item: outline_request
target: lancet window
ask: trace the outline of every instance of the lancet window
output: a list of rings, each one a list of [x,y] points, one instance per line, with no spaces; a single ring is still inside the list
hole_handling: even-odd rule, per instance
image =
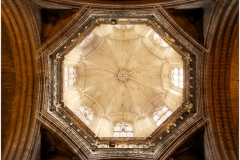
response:
[[[92,42],[93,38],[94,38],[94,34],[92,33],[90,34],[82,40],[80,44],[78,45],[81,47],[85,47]]]
[[[67,86],[71,86],[75,83],[76,79],[76,72],[74,68],[64,68],[64,86],[66,87]]]
[[[183,88],[183,69],[181,68],[174,68],[172,71],[172,75],[171,76],[173,85],[180,88]]]
[[[162,47],[164,48],[169,46],[168,43],[167,43],[156,33],[154,33],[153,36],[153,38],[157,44],[158,44]]]
[[[123,122],[124,123],[120,123],[116,124],[116,127],[115,125],[114,129],[113,137],[133,137],[133,130],[131,125]]]
[[[161,107],[157,108],[153,115],[153,119],[156,123],[158,127],[159,126],[173,113],[165,106],[159,106]]]
[[[90,109],[83,106],[79,107],[80,108],[76,111],[76,115],[87,125],[89,125],[93,118],[93,115]]]
[[[125,24],[118,24],[114,26],[116,27],[116,28],[124,30],[126,29],[130,29],[132,26],[133,25]]]

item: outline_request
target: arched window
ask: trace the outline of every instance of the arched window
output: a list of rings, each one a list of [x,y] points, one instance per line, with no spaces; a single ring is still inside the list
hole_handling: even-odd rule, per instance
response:
[[[87,125],[89,125],[93,118],[93,115],[90,109],[82,106],[80,107],[79,108],[76,112],[76,115]]]
[[[164,48],[170,46],[156,33],[154,33],[153,36],[153,38],[157,44],[158,44],[162,47]]]
[[[133,137],[133,133],[132,126],[129,124],[123,122],[121,123],[116,124],[116,127],[115,125],[114,130],[113,137]]]
[[[172,75],[171,76],[172,82],[174,85],[175,86],[181,88],[183,88],[183,69],[181,68],[174,68],[172,71]]]
[[[74,68],[64,68],[64,86],[66,87],[67,86],[71,86],[75,83],[76,79],[76,72]]]
[[[84,38],[79,45],[81,47],[85,47],[89,44],[90,44],[94,37],[94,35],[92,32],[91,34]]]
[[[159,106],[161,107],[157,108],[153,115],[153,119],[156,123],[158,127],[159,126],[173,113],[165,106]]]
[[[127,24],[129,25],[118,24],[114,26],[116,27],[116,28],[124,30],[127,29],[129,29],[133,26],[131,25]]]

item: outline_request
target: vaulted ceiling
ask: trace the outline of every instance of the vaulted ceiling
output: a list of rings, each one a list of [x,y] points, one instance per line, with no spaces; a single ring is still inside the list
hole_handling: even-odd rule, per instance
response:
[[[65,56],[64,64],[64,68],[74,67],[77,71],[76,83],[72,86],[64,87],[64,102],[75,114],[80,106],[85,106],[93,112],[93,119],[89,127],[99,136],[111,137],[113,134],[113,127],[118,123],[124,122],[129,123],[133,126],[134,136],[139,137],[145,137],[149,135],[155,130],[157,126],[153,119],[153,114],[158,107],[163,106],[167,106],[171,112],[174,112],[177,108],[181,106],[182,100],[182,89],[174,86],[172,82],[172,72],[173,68],[183,68],[183,62],[181,56],[169,46],[164,47],[158,44],[154,37],[155,32],[148,26],[144,25],[129,25],[130,28],[119,28],[125,25],[101,25],[92,31],[93,38],[88,41],[84,40],[80,44],[86,41],[85,47],[78,46]],[[107,122],[103,123],[99,129],[100,118],[106,116]],[[168,98],[168,93],[172,93],[172,98]],[[144,121],[139,122],[140,117],[144,117]],[[98,130],[104,130],[103,133]],[[144,131],[140,132],[143,127]]]
[[[190,0],[177,1],[173,0],[133,0],[127,1],[87,0],[52,0],[12,1],[2,0],[2,56],[1,107],[2,159],[69,159],[145,159],[196,159],[200,158],[217,160],[232,159],[238,159],[238,115],[239,106],[238,79],[239,26],[238,22],[239,4],[238,0],[204,0],[200,1]],[[111,137],[114,125],[123,120],[133,124],[134,137],[121,138]],[[174,112],[159,128],[152,119],[152,113],[160,105],[165,105]],[[184,88],[180,90],[172,85],[169,73],[172,66],[184,67]],[[63,76],[64,67],[75,67],[77,72],[77,82],[72,86],[64,87]],[[76,109],[82,105],[91,108],[94,118],[90,125],[86,125],[75,113]],[[128,23],[134,26],[128,30],[118,30],[113,24],[122,19],[128,19]],[[170,45],[163,49],[154,43],[152,36],[155,32]],[[92,42],[86,47],[78,46],[91,32],[95,35]],[[178,93],[183,93],[178,98]],[[108,130],[102,126],[107,126]]]

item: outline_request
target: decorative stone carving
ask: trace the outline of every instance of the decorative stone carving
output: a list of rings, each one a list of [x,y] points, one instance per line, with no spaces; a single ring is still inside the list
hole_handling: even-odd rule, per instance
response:
[[[110,20],[107,16],[103,18],[95,17],[97,21],[88,21],[79,23],[79,32],[69,37],[69,42],[64,44],[54,51],[51,57],[48,61],[49,73],[48,71],[49,77],[48,81],[49,85],[48,95],[49,109],[54,115],[56,117],[62,121],[57,122],[71,127],[62,131],[68,133],[71,138],[80,141],[80,140],[89,145],[96,153],[111,154],[116,154],[121,157],[128,156],[133,153],[141,155],[138,157],[144,157],[152,155],[151,151],[157,150],[157,147],[161,146],[161,150],[164,150],[164,147],[174,139],[180,131],[185,131],[190,124],[182,123],[187,119],[186,117],[191,114],[191,110],[194,108],[195,104],[194,100],[196,89],[195,85],[193,83],[196,77],[194,73],[195,65],[195,60],[192,56],[192,52],[187,53],[183,59],[185,60],[189,69],[189,75],[186,73],[189,77],[186,81],[190,80],[190,88],[194,89],[186,92],[189,92],[188,102],[183,104],[183,108],[175,118],[168,122],[170,123],[167,127],[157,131],[153,137],[148,137],[145,139],[132,138],[122,142],[123,140],[118,138],[112,139],[107,137],[103,140],[98,140],[98,138],[84,123],[77,119],[74,113],[73,113],[61,102],[62,92],[61,86],[63,85],[61,79],[62,75],[61,66],[63,57],[69,50],[83,39],[88,33],[87,29],[102,24],[110,24]],[[185,44],[189,44],[183,36],[177,34],[174,28],[168,29],[173,32],[171,33],[164,32],[164,28],[169,26],[169,23],[164,23],[167,21],[161,16],[151,17],[145,16],[142,11],[142,14],[131,13],[138,17],[142,16],[142,18],[130,18],[128,23],[137,24],[145,24],[150,25],[175,49],[182,55],[184,55],[186,48],[191,51],[194,46]],[[132,145],[137,147],[125,149],[123,147],[122,150],[113,148],[101,148],[98,146],[109,144],[107,143],[113,139],[117,144],[123,144],[128,146]],[[119,80],[124,81],[128,80],[128,76],[122,76],[123,74],[128,75],[127,71],[121,70],[118,75]],[[126,15],[122,12],[115,12],[114,15]],[[80,98],[82,98],[83,94],[80,90],[79,93]],[[80,63],[84,57],[80,57],[79,61]],[[54,66],[52,71],[52,61]],[[54,89],[54,95],[51,94]],[[162,145],[163,141],[165,145]],[[53,58],[55,54],[55,59]]]
[[[118,77],[120,81],[126,81],[129,77],[129,75],[127,71],[126,70],[122,70],[118,73]]]
[[[51,106],[50,104],[49,109],[51,111],[55,111],[56,109],[56,107],[55,106]]]
[[[192,60],[189,54],[187,52],[186,55],[184,58],[185,59],[187,64],[189,64]]]
[[[185,105],[186,110],[190,113],[192,108],[193,108],[193,104],[189,102],[188,101]]]
[[[64,105],[64,103],[63,102],[59,103],[59,102],[54,106],[58,109],[61,109]]]
[[[61,59],[62,57],[61,58],[60,53],[57,53],[56,56],[57,59]]]

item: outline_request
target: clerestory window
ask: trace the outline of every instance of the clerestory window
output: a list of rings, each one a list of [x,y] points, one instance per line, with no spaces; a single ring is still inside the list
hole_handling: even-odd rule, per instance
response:
[[[127,29],[129,29],[133,26],[131,25],[127,24],[129,25],[118,24],[114,26],[116,27],[116,28],[124,30]]]
[[[165,48],[169,46],[168,43],[167,43],[156,33],[154,33],[153,36],[153,38],[157,44],[158,44],[162,47]]]
[[[66,87],[67,86],[71,86],[75,83],[76,79],[76,72],[74,68],[64,68],[64,86]]]
[[[180,88],[183,88],[183,69],[181,68],[174,68],[172,71],[171,77],[173,85]]]
[[[113,137],[133,137],[133,130],[131,125],[123,122],[121,123],[116,124],[116,127],[115,125],[114,130]]]
[[[153,119],[156,123],[158,127],[159,126],[173,113],[165,106],[159,106],[161,107],[157,108],[153,115]]]
[[[78,45],[83,48],[84,47],[85,47],[92,42],[93,38],[94,38],[94,34],[92,33],[90,34],[82,40],[80,44]]]
[[[76,115],[87,125],[89,125],[93,118],[93,115],[90,109],[83,106],[79,107],[80,108],[76,111]]]

